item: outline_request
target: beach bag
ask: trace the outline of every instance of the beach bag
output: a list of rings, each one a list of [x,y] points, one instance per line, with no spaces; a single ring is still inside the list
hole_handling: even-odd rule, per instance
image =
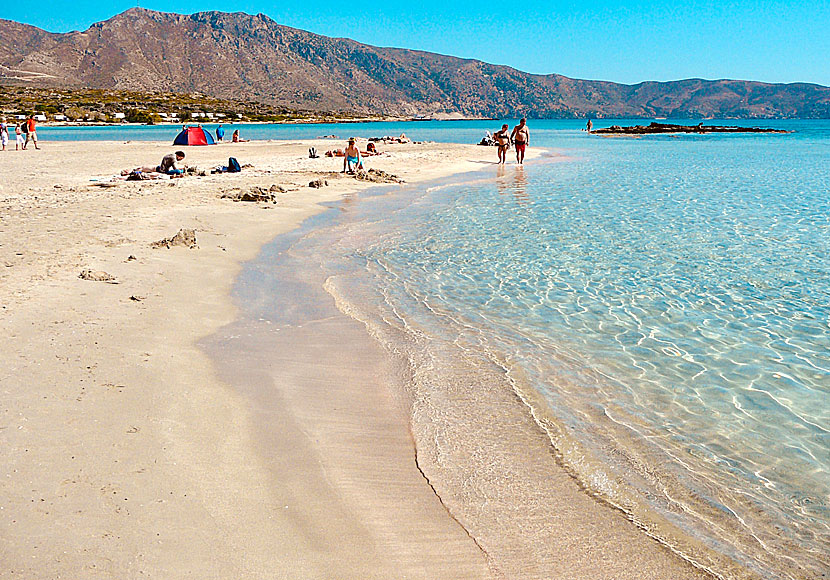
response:
[[[234,157],[230,157],[228,163],[228,172],[233,173],[241,171],[241,167],[238,161]]]

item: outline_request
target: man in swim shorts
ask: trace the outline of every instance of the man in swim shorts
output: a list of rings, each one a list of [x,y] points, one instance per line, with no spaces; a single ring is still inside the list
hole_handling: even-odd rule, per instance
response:
[[[31,114],[25,122],[26,132],[26,139],[23,147],[24,151],[30,140],[33,142],[35,149],[39,149],[38,144],[36,129],[36,122],[34,116]]]
[[[510,146],[510,137],[508,124],[504,124],[501,129],[493,135],[493,139],[495,140],[498,147],[498,152],[499,164],[504,164],[506,161],[506,154]]]
[[[523,164],[526,146],[529,144],[529,130],[526,124],[526,118],[522,118],[517,126],[512,130],[511,137],[515,146],[517,162],[519,164]]]

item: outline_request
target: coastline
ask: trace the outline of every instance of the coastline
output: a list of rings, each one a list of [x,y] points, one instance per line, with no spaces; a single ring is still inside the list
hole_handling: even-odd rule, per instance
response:
[[[279,410],[273,400],[252,410],[250,396],[234,391],[196,343],[237,319],[229,293],[243,262],[252,259],[268,241],[323,209],[321,205],[372,185],[330,176],[331,167],[304,158],[306,148],[321,140],[219,147],[256,166],[247,173],[163,182],[120,183],[115,188],[96,188],[82,168],[93,166],[103,176],[174,149],[167,144],[49,144],[49,150],[2,159],[3,170],[26,178],[25,190],[3,189],[3,321],[9,366],[0,383],[6,397],[0,434],[7,455],[0,528],[5,576],[42,577],[76,576],[225,577],[272,574],[288,577],[518,577],[545,577],[555,557],[529,565],[521,547],[521,526],[484,546],[474,538],[505,531],[496,520],[479,530],[455,517],[452,488],[440,489],[451,479],[435,461],[414,463],[406,418],[411,403],[396,397],[390,382],[347,372],[354,355],[365,356],[376,377],[395,377],[403,369],[388,357],[358,323],[328,309],[323,317],[280,337],[282,372],[319,367],[354,390],[340,402],[348,408],[320,405],[330,393],[322,389],[311,402],[295,385],[313,386],[321,376],[271,382],[285,406],[278,432],[286,445],[268,450],[263,444],[262,414]],[[557,498],[566,505],[531,501],[533,521],[562,542],[546,554],[568,553],[569,578],[629,570],[631,577],[702,577],[700,573],[648,538],[619,513],[590,499],[561,468],[556,478],[576,495]],[[490,164],[494,150],[472,146],[390,146],[391,156],[372,159],[370,164],[414,181],[426,181]],[[363,448],[380,452],[374,462],[351,465],[341,448],[349,441],[323,428],[338,422],[348,435],[347,421],[374,425],[388,445],[372,447],[378,436],[362,440]],[[223,189],[273,184],[296,186],[273,207],[217,199]],[[195,227],[199,248],[150,249],[149,244],[184,227]],[[526,424],[523,433],[541,443],[543,438],[520,401],[509,396],[498,404]],[[584,538],[565,533],[574,520],[544,518],[539,509],[580,519],[591,513],[590,534]],[[223,162],[216,148],[188,149],[188,161],[207,166]],[[119,284],[81,280],[76,276],[85,267],[114,274]],[[331,187],[312,190],[302,184],[321,174],[333,180]],[[299,452],[315,447],[315,437],[329,436],[321,454]],[[284,456],[305,462],[308,472],[280,461]],[[289,503],[274,490],[299,490]],[[374,480],[370,471],[389,464],[396,462]],[[489,549],[507,555],[507,560],[481,554]],[[447,153],[465,159],[448,165]],[[549,467],[556,459],[538,456]]]
[[[383,500],[401,481],[384,479],[389,466],[401,457],[384,454],[392,432],[378,438],[367,396],[383,392],[397,402],[411,428],[412,442],[410,476],[422,476],[421,492],[431,491],[481,551],[494,578],[711,578],[702,562],[695,567],[657,537],[629,521],[628,515],[587,492],[562,462],[539,412],[546,404],[522,388],[514,372],[495,359],[475,360],[473,352],[442,343],[428,357],[407,333],[411,320],[388,326],[395,312],[368,313],[339,285],[340,276],[319,262],[318,252],[328,245],[339,247],[339,235],[364,237],[362,230],[348,227],[348,215],[361,210],[351,203],[323,222],[305,226],[303,233],[267,247],[246,269],[239,292],[249,304],[243,317],[206,342],[228,381],[247,395],[259,413],[259,445],[275,473],[286,474],[282,456],[269,458],[270,449],[284,449],[293,438],[286,428],[285,409],[303,426],[303,441],[327,476],[317,484],[330,491],[322,495],[338,498],[338,510],[374,514],[384,505],[387,515],[378,521],[407,522],[406,517]],[[440,566],[458,555],[456,550],[447,549],[442,559],[429,558],[429,550],[416,550],[435,570],[425,577],[467,577],[455,563],[449,570]],[[387,373],[378,372],[371,356],[359,355],[380,350],[389,361]],[[321,231],[334,227],[343,229],[332,237]],[[352,389],[356,377],[370,389]],[[731,578],[749,577],[733,566]],[[359,480],[363,491],[355,496],[354,481]],[[367,496],[372,499],[374,510],[366,509]],[[371,203],[370,199],[354,201],[356,205]],[[407,545],[418,546],[417,538],[408,540]],[[442,182],[428,188],[442,189]],[[470,175],[475,183],[482,175]]]
[[[257,167],[239,173],[159,182],[118,183],[116,187],[99,188],[89,178],[105,179],[121,169],[155,161],[174,147],[167,144],[47,143],[42,150],[0,155],[1,172],[18,177],[0,186],[2,210],[2,318],[7,366],[0,383],[4,398],[0,435],[5,456],[0,517],[2,577],[87,577],[92,573],[115,578],[145,573],[153,577],[229,577],[273,571],[280,564],[271,557],[274,538],[290,539],[287,528],[280,534],[261,500],[268,497],[269,478],[252,449],[248,403],[218,380],[213,366],[195,342],[235,319],[229,292],[241,263],[254,257],[264,243],[322,209],[320,205],[374,184],[330,175],[341,159],[307,159],[307,146],[322,146],[318,141],[187,148],[187,162],[204,167],[220,164],[230,154]],[[469,169],[493,152],[465,146],[397,146],[384,147],[391,153],[368,162],[413,180]],[[276,206],[218,199],[222,190],[278,184],[297,190],[279,195]],[[198,248],[151,249],[150,243],[174,234],[181,228],[196,228]],[[115,275],[118,285],[78,279],[83,268]],[[330,180],[330,186],[312,190],[305,184],[319,176]],[[447,156],[470,160],[446,163]]]

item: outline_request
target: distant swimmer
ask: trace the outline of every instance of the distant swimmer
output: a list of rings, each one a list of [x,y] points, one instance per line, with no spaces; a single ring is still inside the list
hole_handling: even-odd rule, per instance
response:
[[[512,130],[511,137],[515,146],[517,162],[519,164],[523,164],[526,148],[529,143],[529,130],[526,124],[526,119],[522,118],[517,126]]]
[[[499,164],[504,164],[506,161],[506,155],[510,145],[510,136],[508,124],[504,124],[501,129],[493,135],[493,139],[495,140],[498,147],[498,152]]]

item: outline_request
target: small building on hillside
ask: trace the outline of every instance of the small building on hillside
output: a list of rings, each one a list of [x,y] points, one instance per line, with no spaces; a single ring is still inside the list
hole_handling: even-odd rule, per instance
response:
[[[126,116],[126,114],[121,112],[117,112],[113,114],[113,118],[117,120],[124,120]]]
[[[39,113],[41,114],[38,114],[34,115],[35,120],[39,122],[46,122],[47,120],[47,118],[45,114]]]

